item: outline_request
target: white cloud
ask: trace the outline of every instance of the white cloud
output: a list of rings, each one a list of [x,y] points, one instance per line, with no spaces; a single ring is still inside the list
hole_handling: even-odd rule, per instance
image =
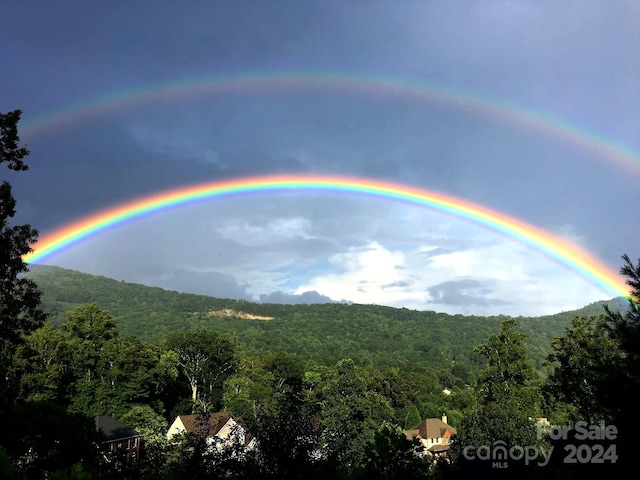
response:
[[[421,245],[406,251],[391,250],[376,242],[335,255],[330,259],[337,271],[322,275],[315,276],[298,287],[296,293],[312,290],[335,299],[348,299],[357,303],[382,304],[426,310],[446,311],[452,313],[476,314],[539,315],[578,308],[588,303],[606,298],[606,294],[569,269],[517,242],[502,238],[494,238],[491,245],[437,254],[438,245]]]
[[[218,233],[225,238],[235,241],[241,244],[256,246],[270,244],[278,240],[295,238],[310,239],[314,237],[309,232],[311,223],[308,219],[301,217],[279,217],[262,224],[257,224],[242,220],[228,222],[226,225],[221,226],[216,229]]]
[[[297,288],[295,293],[300,294],[306,291],[314,290],[334,299],[346,299],[359,303],[396,304],[401,300],[413,296],[410,289],[406,288],[407,277],[405,253],[400,251],[391,251],[374,241],[362,247],[354,247],[343,253],[336,254],[329,259],[336,271],[325,275],[315,276]],[[395,285],[403,285],[403,288],[396,288]]]

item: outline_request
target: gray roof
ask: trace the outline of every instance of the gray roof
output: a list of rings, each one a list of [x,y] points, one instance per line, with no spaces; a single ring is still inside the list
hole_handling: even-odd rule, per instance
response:
[[[95,416],[96,431],[103,433],[108,441],[120,440],[140,436],[142,435],[135,430],[107,415]]]
[[[456,429],[439,419],[435,418],[429,418],[416,425],[410,429],[406,430],[405,433],[407,439],[420,438],[426,439],[431,438],[440,438],[444,437],[447,430],[449,431],[449,435],[453,435],[457,433]]]

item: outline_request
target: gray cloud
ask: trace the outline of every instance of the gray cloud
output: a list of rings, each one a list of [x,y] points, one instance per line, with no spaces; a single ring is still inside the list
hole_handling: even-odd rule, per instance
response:
[[[260,302],[265,303],[294,304],[306,304],[329,303],[350,303],[346,300],[334,300],[315,291],[308,291],[301,294],[288,294],[280,291],[260,295]]]
[[[430,287],[428,291],[434,304],[445,305],[462,306],[466,307],[471,306],[490,307],[511,305],[511,302],[495,298],[489,296],[495,291],[487,283],[472,279],[463,279],[444,282]]]
[[[383,285],[382,288],[385,289],[405,288],[411,286],[411,282],[407,281],[395,281],[397,282],[392,282],[388,284]]]
[[[215,272],[200,272],[188,270],[181,270],[173,269],[158,278],[152,279],[150,278],[146,279],[145,284],[154,283],[161,287],[182,292],[199,294],[212,296],[220,298],[227,298],[252,300],[252,297],[246,292],[246,287],[239,284],[233,276],[225,273]]]

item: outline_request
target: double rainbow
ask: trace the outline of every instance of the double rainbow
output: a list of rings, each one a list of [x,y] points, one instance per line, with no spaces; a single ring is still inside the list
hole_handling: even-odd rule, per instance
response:
[[[368,179],[339,176],[301,175],[282,175],[250,177],[203,183],[162,192],[107,209],[74,222],[41,237],[34,251],[24,256],[24,261],[31,264],[41,263],[67,248],[72,247],[82,241],[127,222],[172,208],[222,198],[254,194],[268,194],[290,192],[318,192],[355,194],[405,202],[438,210],[477,223],[528,246],[564,265],[614,297],[628,297],[629,289],[622,278],[594,256],[572,243],[526,223],[476,204],[450,196],[405,185]]]

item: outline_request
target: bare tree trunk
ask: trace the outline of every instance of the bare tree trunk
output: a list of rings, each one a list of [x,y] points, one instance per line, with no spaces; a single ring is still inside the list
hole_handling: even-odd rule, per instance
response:
[[[192,401],[194,401],[194,403],[197,399],[197,394],[198,386],[195,382],[191,384],[192,392]]]

